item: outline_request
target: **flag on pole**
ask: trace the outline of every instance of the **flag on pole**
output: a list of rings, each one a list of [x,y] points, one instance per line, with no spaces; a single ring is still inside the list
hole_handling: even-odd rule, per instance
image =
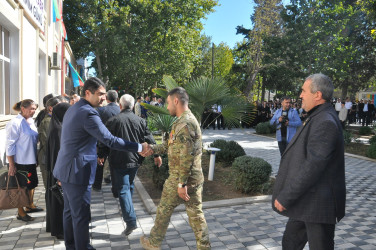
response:
[[[81,77],[80,76],[71,64],[69,61],[69,66],[71,70],[72,79],[73,81],[74,87],[83,86],[84,84],[84,83]]]
[[[62,17],[61,15],[61,11],[59,10],[59,6],[57,2],[57,0],[52,0],[53,8],[52,7],[53,11],[53,22],[60,21]]]

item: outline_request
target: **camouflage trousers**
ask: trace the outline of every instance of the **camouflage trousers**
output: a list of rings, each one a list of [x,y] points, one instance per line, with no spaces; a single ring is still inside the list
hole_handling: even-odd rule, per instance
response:
[[[161,199],[157,209],[155,224],[151,230],[149,240],[152,245],[157,246],[161,245],[167,230],[171,215],[172,215],[173,211],[179,204],[184,203],[189,220],[189,223],[194,232],[198,249],[211,249],[207,224],[202,209],[202,196],[203,184],[193,187],[188,187],[188,193],[190,197],[189,201],[185,201],[178,196],[177,189],[178,183],[176,178],[168,178],[164,185]]]

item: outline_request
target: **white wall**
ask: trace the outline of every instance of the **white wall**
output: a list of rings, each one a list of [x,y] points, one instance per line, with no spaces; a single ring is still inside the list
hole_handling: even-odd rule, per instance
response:
[[[37,56],[37,34],[36,30],[25,17],[23,17],[22,44],[22,58],[23,56],[22,64],[23,62],[22,69],[23,80],[22,83],[22,99],[32,99],[37,102],[37,93],[38,89],[37,85],[38,73],[37,68],[38,66],[39,56]]]

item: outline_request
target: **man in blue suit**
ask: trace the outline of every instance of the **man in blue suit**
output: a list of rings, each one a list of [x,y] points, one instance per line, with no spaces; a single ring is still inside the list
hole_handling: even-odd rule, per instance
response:
[[[111,134],[102,122],[98,113],[95,109],[105,100],[106,96],[105,84],[100,79],[93,77],[85,81],[83,89],[83,98],[69,109],[65,114],[62,127],[61,142],[61,146],[53,172],[54,176],[61,182],[64,193],[64,213],[63,217],[64,237],[66,249],[74,249],[78,250],[89,249],[95,249],[90,245],[89,230],[89,224],[91,217],[90,209],[91,195],[91,189],[95,176],[97,164],[97,153],[96,146],[98,140],[111,148],[122,151],[137,152],[145,156],[149,149],[147,143],[140,144],[132,142],[126,141]]]

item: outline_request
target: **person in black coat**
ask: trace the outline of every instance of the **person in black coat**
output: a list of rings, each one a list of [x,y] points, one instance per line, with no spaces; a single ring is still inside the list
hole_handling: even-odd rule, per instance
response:
[[[123,219],[127,226],[124,234],[129,235],[135,229],[137,228],[136,215],[132,202],[132,198],[134,187],[134,179],[137,173],[138,168],[143,163],[144,158],[137,153],[118,151],[119,150],[110,149],[100,142],[98,148],[98,161],[103,163],[105,157],[108,156],[109,164],[114,177],[113,182],[113,186],[118,197],[122,211]],[[131,95],[125,94],[120,98],[120,106],[121,110],[120,114],[111,118],[107,121],[106,126],[113,135],[123,139],[141,143],[146,142],[149,144],[155,144],[155,141],[147,126],[146,121],[132,112],[135,101]]]
[[[112,117],[120,113],[120,108],[119,106],[116,102],[118,97],[118,93],[114,90],[109,90],[108,92],[107,90],[106,100],[108,104],[106,106],[97,108],[97,110],[104,125],[111,117]],[[92,185],[93,190],[97,191],[101,190],[104,171],[104,165],[105,164],[101,165],[98,164],[97,166],[95,180],[93,186]],[[104,179],[106,183],[110,183],[111,181],[111,176],[107,174]]]
[[[50,189],[57,181],[52,174],[60,147],[60,142],[62,123],[64,115],[70,106],[68,103],[58,103],[53,109],[49,129],[46,147],[46,160],[47,180],[45,197],[46,201],[46,231],[51,233],[52,236],[55,236],[59,239],[64,239],[63,226],[63,213],[64,205],[60,203],[58,199],[53,195]]]
[[[291,250],[298,249],[303,249],[308,240],[310,250],[317,250],[334,249],[334,238],[335,224],[344,217],[346,196],[344,156],[344,143],[341,124],[335,111],[330,102],[334,89],[332,82],[329,77],[322,74],[314,74],[307,78],[302,88],[302,106],[308,113],[306,120],[297,132],[282,155],[279,169],[276,179],[272,199],[272,207],[276,212],[289,217],[282,241],[282,248]]]

